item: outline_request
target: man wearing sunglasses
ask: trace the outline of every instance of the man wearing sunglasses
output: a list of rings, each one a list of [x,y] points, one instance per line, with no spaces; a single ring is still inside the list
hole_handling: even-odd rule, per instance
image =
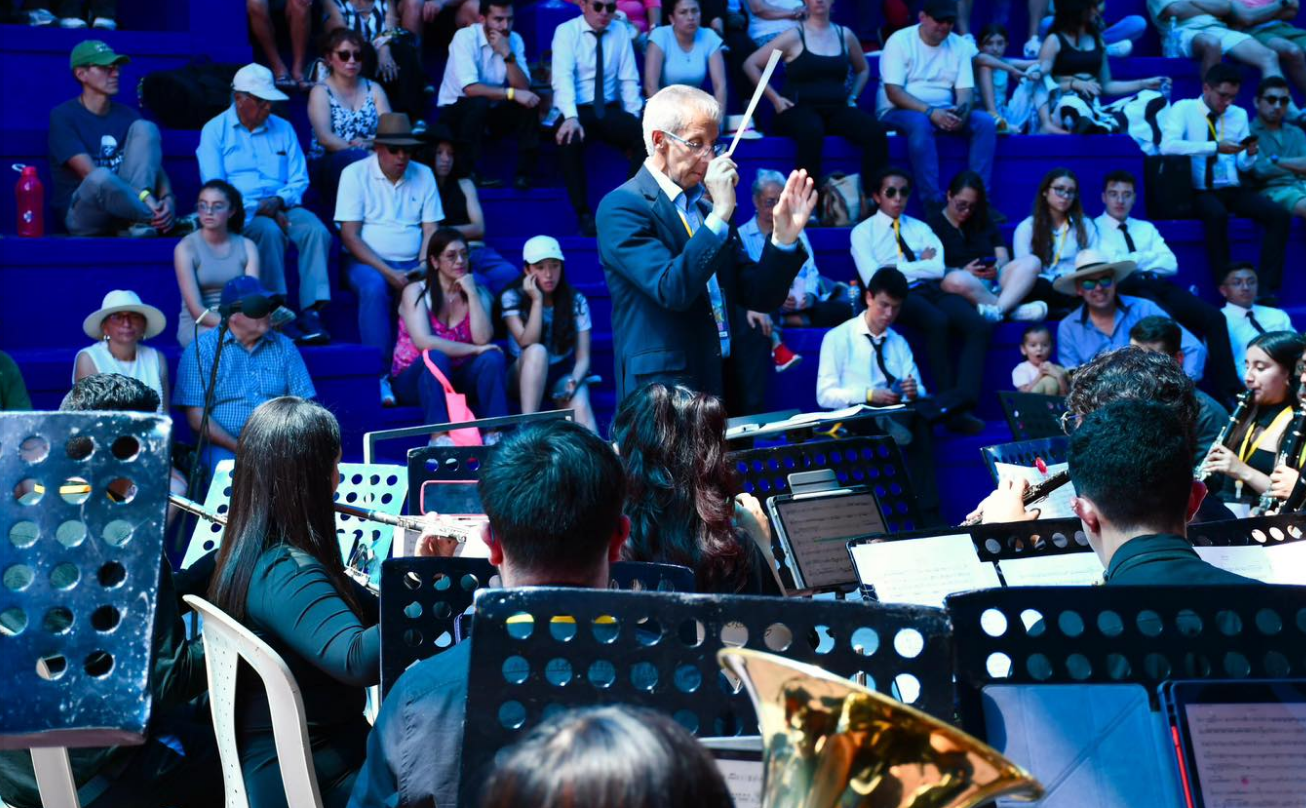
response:
[[[1251,172],[1254,179],[1259,185],[1261,194],[1298,217],[1306,218],[1306,134],[1297,126],[1283,126],[1284,121],[1291,99],[1288,83],[1281,77],[1269,77],[1262,81],[1257,91],[1256,104],[1257,118],[1249,125],[1252,135],[1258,137],[1260,148]]]
[[[1060,322],[1057,335],[1059,363],[1068,370],[1083,365],[1102,353],[1130,345],[1130,329],[1146,317],[1169,318],[1162,309],[1150,300],[1118,294],[1118,284],[1136,270],[1133,261],[1109,262],[1097,249],[1087,249],[1077,254],[1075,271],[1061,276],[1053,284],[1055,290],[1063,294],[1075,294],[1085,302]],[[1201,378],[1206,358],[1206,347],[1187,329],[1181,329],[1185,373],[1195,381]]]
[[[736,356],[730,325],[732,306],[757,311],[779,309],[808,255],[798,240],[818,200],[812,179],[803,171],[791,172],[773,212],[773,229],[758,261],[752,261],[730,220],[736,205],[737,168],[717,141],[722,111],[716,99],[699,89],[673,84],[650,98],[643,120],[643,136],[649,156],[636,176],[606,196],[599,207],[599,251],[611,297],[618,400],[649,382],[679,384],[720,397],[725,391],[728,360],[754,367],[750,357]],[[762,365],[765,369],[766,340],[762,339]]]
[[[634,176],[643,161],[640,116],[643,104],[640,94],[640,83],[629,25],[611,25],[617,10],[616,0],[579,0],[582,15],[557,26],[552,41],[552,83],[555,107],[563,118],[555,134],[569,199],[577,215],[579,231],[584,235],[595,236],[596,228],[588,199],[584,144],[588,137],[595,137],[625,152],[629,159],[629,175]]]

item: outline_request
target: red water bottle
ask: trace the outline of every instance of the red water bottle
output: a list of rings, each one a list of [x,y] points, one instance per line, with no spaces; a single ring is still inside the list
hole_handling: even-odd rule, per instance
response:
[[[15,189],[17,204],[17,234],[21,237],[37,238],[44,236],[44,189],[34,166],[23,166],[21,170],[21,175]]]

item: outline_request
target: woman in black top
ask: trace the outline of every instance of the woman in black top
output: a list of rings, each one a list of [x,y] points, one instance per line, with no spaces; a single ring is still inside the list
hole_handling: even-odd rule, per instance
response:
[[[444,216],[442,225],[459,231],[467,241],[469,262],[480,283],[492,291],[495,298],[520,275],[518,268],[485,243],[485,221],[475,183],[469,178],[456,176],[456,159],[454,138],[449,129],[441,123],[431,127],[428,139],[436,144],[432,163]]]
[[[1034,285],[1041,267],[1037,259],[1030,256],[1013,262],[999,231],[988,215],[987,195],[982,179],[976,172],[965,170],[955,175],[948,188],[946,206],[928,215],[927,222],[943,244],[945,265],[948,270],[963,270],[966,274],[949,274],[953,291],[975,304],[981,314],[993,322],[1008,317],[1017,320],[1040,320],[1047,316],[1047,305],[1040,302],[1020,304]]]
[[[857,108],[856,101],[869,79],[869,68],[857,37],[849,30],[830,21],[832,0],[806,0],[807,18],[800,26],[783,33],[752,54],[744,64],[744,70],[753,85],[757,84],[773,50],[783,53],[786,79],[784,96],[769,87],[764,92],[775,107],[774,131],[792,138],[796,144],[796,167],[806,169],[815,182],[821,183],[823,138],[828,134],[838,134],[863,151],[860,172],[864,191],[869,195],[872,190],[867,185],[877,170],[888,162],[888,146],[885,130],[873,116]],[[851,90],[847,89],[849,69],[853,73]]]
[[[242,431],[236,457],[226,535],[218,556],[209,596],[214,603],[270,645],[286,662],[302,693],[310,745],[324,806],[346,806],[353,782],[366,757],[365,688],[380,683],[377,598],[346,576],[336,533],[332,499],[339,481],[340,435],[335,417],[321,405],[295,397],[280,397],[258,406]],[[260,679],[242,666],[237,686],[236,725],[242,771],[251,808],[280,808],[287,805],[273,738],[268,700]]]

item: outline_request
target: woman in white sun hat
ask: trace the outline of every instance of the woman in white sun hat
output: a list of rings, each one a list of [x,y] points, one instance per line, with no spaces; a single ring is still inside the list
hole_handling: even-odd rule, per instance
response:
[[[136,379],[154,389],[160,396],[160,413],[167,413],[169,405],[167,361],[159,351],[139,343],[162,332],[167,324],[166,316],[157,308],[143,303],[136,292],[129,290],[114,290],[105,295],[101,307],[87,316],[83,324],[84,333],[97,342],[77,353],[72,383],[98,373],[118,373]]]

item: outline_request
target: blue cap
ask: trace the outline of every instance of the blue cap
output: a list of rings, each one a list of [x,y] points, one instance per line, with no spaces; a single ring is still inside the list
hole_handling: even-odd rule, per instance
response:
[[[228,306],[252,295],[260,295],[270,300],[277,296],[265,289],[257,278],[249,275],[242,275],[227,282],[223,288],[220,302],[221,306]]]

